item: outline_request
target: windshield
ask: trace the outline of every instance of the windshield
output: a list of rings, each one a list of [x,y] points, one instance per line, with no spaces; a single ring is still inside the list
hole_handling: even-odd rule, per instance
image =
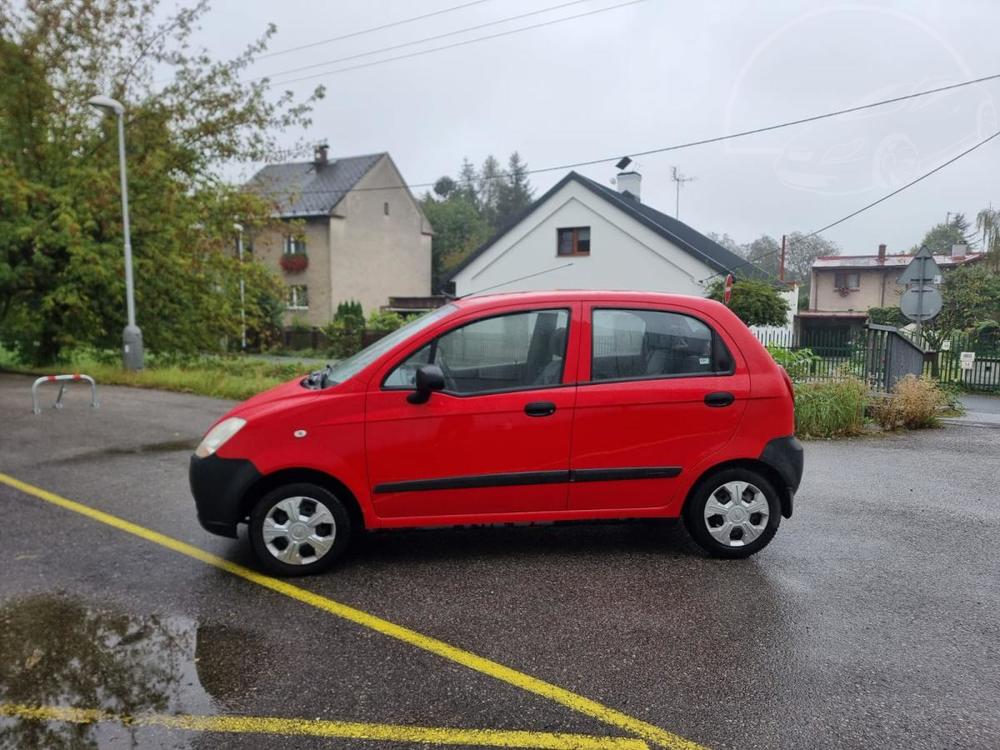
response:
[[[339,362],[328,365],[322,372],[322,383],[324,387],[343,382],[352,377],[398,344],[413,336],[448,315],[456,309],[454,305],[450,304],[418,317],[395,331],[376,341],[359,352]]]

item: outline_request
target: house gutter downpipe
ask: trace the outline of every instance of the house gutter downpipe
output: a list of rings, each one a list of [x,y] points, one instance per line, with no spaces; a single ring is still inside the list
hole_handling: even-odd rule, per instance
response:
[[[114,114],[117,119],[121,197],[123,221],[127,319],[127,324],[123,332],[123,365],[126,370],[141,370],[144,366],[144,358],[142,334],[136,323],[134,293],[132,254],[130,235],[124,128],[124,106],[119,102],[107,96],[95,96],[88,101],[90,105],[107,113]]]

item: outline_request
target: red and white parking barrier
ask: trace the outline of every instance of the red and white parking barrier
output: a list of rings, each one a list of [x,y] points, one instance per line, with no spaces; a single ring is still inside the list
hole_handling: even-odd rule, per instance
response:
[[[68,374],[42,376],[35,380],[32,386],[32,395],[33,413],[37,415],[42,412],[38,404],[37,390],[40,385],[49,382],[57,382],[61,383],[59,392],[53,408],[62,409],[62,401],[67,382],[88,382],[91,389],[91,407],[95,409],[99,406],[96,395],[96,384],[93,378],[85,374],[75,373]]]

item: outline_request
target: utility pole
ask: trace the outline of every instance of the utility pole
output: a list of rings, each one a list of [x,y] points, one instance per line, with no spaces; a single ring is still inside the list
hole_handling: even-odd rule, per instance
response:
[[[785,273],[786,251],[786,235],[783,233],[781,243],[779,271],[779,280],[784,282]]]
[[[237,245],[240,268],[239,284],[241,326],[241,351],[245,352],[247,347],[247,336],[245,302],[245,284],[243,264],[244,260],[243,227],[240,223],[234,223],[234,228],[237,233]]]
[[[676,184],[675,219],[676,217],[679,221],[679,200],[681,188],[684,183],[693,181],[697,178],[691,177],[687,177],[679,173],[677,166],[672,166],[672,173],[671,178]]]

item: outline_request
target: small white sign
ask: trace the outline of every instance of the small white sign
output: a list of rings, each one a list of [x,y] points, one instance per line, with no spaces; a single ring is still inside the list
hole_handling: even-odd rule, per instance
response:
[[[975,362],[975,352],[966,352],[964,351],[960,353],[960,367],[964,370],[972,370]]]
[[[941,347],[942,351],[950,351],[951,347],[951,341],[949,340],[945,340],[944,342],[943,340]]]

